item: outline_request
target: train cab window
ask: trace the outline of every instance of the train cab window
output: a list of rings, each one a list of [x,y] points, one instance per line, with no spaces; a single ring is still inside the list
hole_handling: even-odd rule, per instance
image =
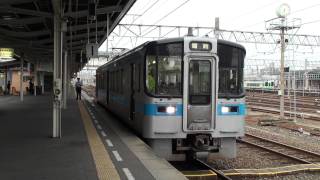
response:
[[[179,95],[181,91],[181,57],[179,56],[159,56],[158,61],[158,93],[161,95],[165,94],[166,95]]]
[[[181,77],[182,73],[182,47],[183,47],[182,43],[172,43],[166,44],[154,45],[150,47],[147,52],[146,61],[146,83],[147,91],[151,94],[159,96],[180,96],[182,93],[182,81]]]
[[[155,94],[155,86],[156,86],[155,82],[156,76],[156,56],[147,56],[147,69],[146,86],[149,93]]]
[[[219,97],[236,97],[241,96],[244,94],[243,79],[243,70],[244,64],[245,50],[239,47],[234,47],[234,46],[218,42],[218,46],[219,66]]]
[[[211,101],[211,65],[210,61],[198,60],[193,60],[190,62],[189,71],[189,98],[190,104],[209,104]]]

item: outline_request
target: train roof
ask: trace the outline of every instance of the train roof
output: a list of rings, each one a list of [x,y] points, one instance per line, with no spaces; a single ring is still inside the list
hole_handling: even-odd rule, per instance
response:
[[[126,56],[131,54],[149,45],[154,44],[161,44],[179,42],[183,42],[185,38],[186,37],[178,37],[174,38],[169,38],[157,40],[152,41],[148,41],[126,52],[122,54],[118,55],[108,62],[101,66],[96,70],[98,70],[119,59]],[[245,47],[240,44],[229,41],[219,39],[217,40],[218,44],[222,44],[224,45],[236,47],[244,50],[246,52]]]
[[[98,70],[105,67],[106,66],[111,63],[117,61],[120,57],[124,57],[137,51],[149,45],[154,44],[162,44],[167,43],[182,42],[184,41],[184,37],[179,37],[175,38],[169,38],[163,39],[152,41],[148,41],[128,51],[122,54],[116,56],[111,60],[98,68],[97,70]]]
[[[218,43],[230,46],[236,47],[244,50],[245,51],[246,51],[245,47],[240,44],[233,42],[224,40],[218,39]]]

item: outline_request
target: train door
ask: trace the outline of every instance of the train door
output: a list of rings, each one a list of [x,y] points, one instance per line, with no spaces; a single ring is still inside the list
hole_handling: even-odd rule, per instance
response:
[[[130,120],[134,120],[135,116],[135,101],[134,97],[135,93],[135,85],[136,81],[135,83],[136,77],[135,79],[136,70],[136,66],[135,64],[131,64],[130,71],[131,75],[130,73],[131,80],[130,78]]]
[[[201,57],[186,57],[184,61],[184,72],[183,99],[183,131],[212,131],[214,128],[216,113],[216,103],[217,91],[216,87],[217,85],[216,81],[217,77],[216,72],[217,63],[215,58]]]
[[[109,74],[110,74],[108,70],[106,73],[106,79],[105,77],[106,81],[106,88],[105,86],[106,90],[106,104],[109,104],[109,93],[110,89],[109,86],[110,82],[110,78]]]

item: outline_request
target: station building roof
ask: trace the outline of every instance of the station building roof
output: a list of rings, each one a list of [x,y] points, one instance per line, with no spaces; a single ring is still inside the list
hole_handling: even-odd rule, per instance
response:
[[[31,61],[36,60],[52,62],[53,60],[53,36],[54,32],[53,17],[54,10],[53,9],[53,2],[56,0],[0,0],[0,47],[13,48],[15,52],[18,56],[23,53],[27,60]],[[137,0],[62,0],[63,17],[68,21],[68,30],[65,34],[64,44],[69,48],[71,43],[74,56],[76,59],[76,54],[85,49],[85,46],[88,42],[88,33],[89,35],[89,42],[94,43],[96,42],[96,34],[97,36],[97,43],[102,44],[107,37],[107,15],[109,15],[109,33],[113,30],[134,3]],[[97,3],[96,9],[96,13],[97,25],[94,20],[87,20],[89,12],[89,2],[95,2]]]

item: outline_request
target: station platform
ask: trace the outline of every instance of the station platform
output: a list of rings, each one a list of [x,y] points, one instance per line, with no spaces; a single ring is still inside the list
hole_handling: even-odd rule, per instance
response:
[[[0,151],[0,179],[12,180],[14,179],[71,180],[127,179],[131,180],[136,179],[187,179],[184,175],[173,167],[165,160],[155,155],[149,147],[114,117],[103,108],[89,100],[76,101],[74,97],[68,98],[67,109],[62,111],[62,139],[51,138],[52,126],[52,100],[50,95],[43,95],[39,96],[25,96],[23,103],[18,96],[0,96],[0,142],[1,146]]]

